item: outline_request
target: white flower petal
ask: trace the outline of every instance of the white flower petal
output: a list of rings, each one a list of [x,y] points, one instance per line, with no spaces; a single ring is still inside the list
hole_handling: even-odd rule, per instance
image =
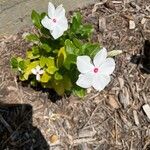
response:
[[[65,16],[63,17],[58,20],[58,24],[57,25],[64,31],[66,31],[68,28],[68,22],[66,17]]]
[[[80,74],[78,80],[76,82],[77,85],[83,88],[87,88],[91,87],[92,83],[92,79],[93,80],[91,75],[87,74]]]
[[[113,58],[107,58],[102,64],[100,67],[100,72],[103,74],[107,74],[108,75],[112,74],[113,70],[114,72],[115,66],[115,62]]]
[[[95,75],[93,79],[93,84],[92,85],[95,89],[99,91],[103,90],[110,81],[110,76],[109,75],[97,74],[99,75]]]
[[[52,31],[51,30],[51,35],[52,35],[54,39],[56,39],[63,35],[64,31],[63,30],[62,31],[60,27],[56,25]]]
[[[43,26],[49,30],[52,30],[53,28],[51,19],[49,19],[46,15],[42,20],[41,22]]]
[[[55,17],[60,18],[64,17],[65,15],[65,9],[64,9],[62,4],[60,5],[56,8],[55,15]]]
[[[92,70],[92,68],[93,68],[95,67],[91,64],[91,60],[89,56],[78,56],[77,59],[77,66],[78,70],[82,73],[86,73]]]
[[[54,5],[50,2],[48,4],[48,15],[50,18],[54,18],[53,17],[55,13],[55,9]]]
[[[39,72],[41,68],[39,65],[37,66],[36,67],[36,71]]]
[[[106,48],[102,48],[95,56],[93,62],[96,67],[99,67],[103,62],[103,60],[104,62],[107,56],[107,52]]]
[[[37,70],[34,68],[30,71],[35,75],[37,74]]]
[[[40,74],[37,74],[36,76],[36,80],[39,81],[40,81]]]
[[[44,70],[41,70],[38,72],[40,75],[44,73]]]

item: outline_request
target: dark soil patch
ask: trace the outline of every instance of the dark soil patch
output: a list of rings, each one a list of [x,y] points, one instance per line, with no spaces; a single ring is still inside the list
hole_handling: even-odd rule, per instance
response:
[[[103,91],[99,93],[92,92],[83,100],[79,100],[77,97],[71,96],[69,98],[65,97],[53,104],[49,99],[47,93],[41,91],[37,91],[29,87],[24,87],[19,85],[15,75],[10,68],[9,61],[13,55],[24,55],[27,48],[31,45],[24,41],[22,37],[23,33],[31,31],[34,32],[34,29],[27,29],[15,35],[1,38],[0,59],[0,102],[8,104],[12,103],[19,104],[29,103],[33,108],[33,125],[38,127],[48,143],[51,150],[55,149],[88,150],[113,150],[125,149],[146,150],[150,149],[150,121],[143,111],[142,106],[146,103],[150,104],[150,74],[142,73],[140,69],[142,66],[141,64],[137,65],[130,62],[133,55],[141,54],[145,40],[150,40],[150,0],[142,0],[138,2],[129,2],[126,0],[121,0],[119,1],[112,1],[89,6],[80,10],[84,17],[85,22],[88,22],[94,25],[95,30],[93,38],[93,41],[97,41],[110,50],[116,49],[124,51],[121,55],[116,58],[116,70],[112,77],[112,81],[108,87]],[[131,20],[135,21],[135,29],[129,29],[129,21]],[[55,142],[51,140],[52,135],[57,135],[58,140]]]

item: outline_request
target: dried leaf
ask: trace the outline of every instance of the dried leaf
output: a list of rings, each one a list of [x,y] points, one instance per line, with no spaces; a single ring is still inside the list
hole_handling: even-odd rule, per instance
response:
[[[118,55],[122,53],[124,51],[120,50],[113,50],[109,52],[108,51],[108,56],[111,57],[117,56]]]

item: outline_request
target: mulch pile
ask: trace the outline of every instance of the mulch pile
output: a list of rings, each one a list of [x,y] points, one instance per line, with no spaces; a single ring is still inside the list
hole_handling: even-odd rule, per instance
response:
[[[131,1],[127,0],[114,1],[104,0],[94,5],[90,5],[79,10],[83,15],[84,21],[94,25],[95,30],[93,37],[93,42],[98,42],[104,46],[109,50],[123,50],[122,54],[116,57],[116,70],[112,76],[112,80],[109,86],[103,91],[99,93],[94,91],[90,93],[82,100],[81,100],[74,96],[64,97],[54,103],[51,94],[34,89],[28,86],[24,86],[17,82],[16,76],[10,67],[9,61],[12,56],[17,55],[24,56],[27,48],[31,45],[23,40],[22,36],[27,32],[35,32],[34,28],[26,29],[15,35],[1,37],[0,50],[0,103],[5,104],[28,104],[32,107],[33,115],[29,116],[31,121],[26,122],[26,119],[17,119],[17,122],[12,123],[11,119],[15,120],[22,111],[25,117],[29,112],[23,110],[16,107],[11,108],[19,110],[10,118],[8,117],[10,112],[7,107],[0,107],[0,149],[7,148],[9,147],[11,150],[30,149],[36,149],[40,145],[42,146],[37,149],[48,149],[47,144],[48,144],[51,150],[68,150],[66,149],[77,150],[81,149],[86,150],[125,150],[129,149],[136,150],[150,150],[150,119],[143,109],[143,105],[148,104],[150,105],[150,76],[148,73],[148,66],[145,66],[142,61],[148,56],[144,56],[144,46],[145,40],[150,40],[150,0]],[[42,134],[43,138],[36,138],[38,137],[33,135],[38,132],[35,128],[36,126]],[[25,123],[29,124],[22,128],[21,124]],[[45,139],[43,143],[41,139]],[[69,15],[73,12],[69,12],[68,17]]]

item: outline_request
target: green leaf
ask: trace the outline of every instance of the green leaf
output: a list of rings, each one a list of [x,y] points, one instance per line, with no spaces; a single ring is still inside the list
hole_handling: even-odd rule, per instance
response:
[[[20,74],[19,76],[19,80],[24,81],[26,80],[23,75],[24,74]]]
[[[73,17],[73,18],[77,18],[76,19],[79,24],[81,24],[82,18],[81,13],[79,12],[74,12]]]
[[[51,78],[51,76],[46,72],[44,72],[44,73],[41,77],[40,81],[44,83],[47,83]]]
[[[61,67],[64,63],[66,58],[67,57],[66,52],[64,47],[63,47],[58,51],[57,62],[57,67]]]
[[[55,91],[56,91],[58,95],[63,95],[65,91],[65,89],[63,83],[63,82],[55,80],[52,80],[52,86]]]
[[[48,59],[47,57],[47,62],[46,63],[47,67],[51,66],[55,66],[55,62],[53,57],[49,57]]]
[[[92,58],[96,55],[99,50],[100,52],[100,45],[99,44],[95,44],[87,43],[83,45],[82,48],[82,55],[87,55],[91,57]]]
[[[69,55],[68,54],[66,60],[65,58],[64,67],[69,70],[70,70],[70,68],[72,64],[76,64],[76,60],[77,56],[72,54]]]
[[[81,14],[79,12],[75,12],[73,15],[71,22],[71,30],[72,32],[76,32],[79,28],[81,24],[81,19],[82,21]]]
[[[40,66],[43,67],[45,66],[47,62],[47,58],[42,56],[41,55],[40,62]]]
[[[39,42],[40,41],[38,36],[35,34],[29,34],[24,38],[27,40],[33,42]]]
[[[85,25],[81,26],[80,30],[80,34],[83,36],[88,37],[92,34],[94,30],[92,26],[90,25]]]
[[[50,74],[54,74],[58,69],[54,66],[50,66],[45,70]]]
[[[50,52],[51,51],[51,47],[47,44],[43,43],[45,44],[41,44],[40,47],[42,49],[46,51],[46,52]]]
[[[81,98],[83,98],[86,94],[86,89],[84,89],[80,87],[77,86],[73,88],[73,94]]]
[[[64,88],[69,91],[69,89],[70,91],[72,86],[71,79],[67,76],[69,75],[65,75],[64,74],[63,79]]]
[[[26,54],[27,58],[31,59],[35,59],[40,57],[40,53],[39,48],[38,46],[34,46],[26,52]]]
[[[13,69],[17,69],[18,67],[18,62],[17,58],[13,57],[13,59],[12,57],[10,62]]]
[[[76,38],[73,38],[73,42],[74,44],[77,48],[81,49],[83,44],[82,43],[81,41]]]
[[[63,78],[63,76],[58,72],[56,72],[54,76],[54,79],[58,80],[62,80]]]
[[[20,61],[18,64],[18,68],[21,68],[19,69],[24,70],[26,67],[26,65],[24,61]]]
[[[79,50],[77,47],[76,49],[76,47],[73,43],[73,42],[68,39],[65,41],[65,49],[68,54],[78,54]]]
[[[35,26],[39,29],[41,29],[42,25],[41,24],[41,16],[34,10],[33,9],[31,16],[32,21]]]
[[[40,16],[41,16],[41,19],[43,19],[46,15],[45,11],[44,13],[43,11]]]
[[[30,63],[27,67],[24,72],[25,72],[24,75],[23,75],[26,80],[28,80],[29,75],[31,74],[31,70],[37,66],[38,64],[39,66],[39,61],[34,61]]]

